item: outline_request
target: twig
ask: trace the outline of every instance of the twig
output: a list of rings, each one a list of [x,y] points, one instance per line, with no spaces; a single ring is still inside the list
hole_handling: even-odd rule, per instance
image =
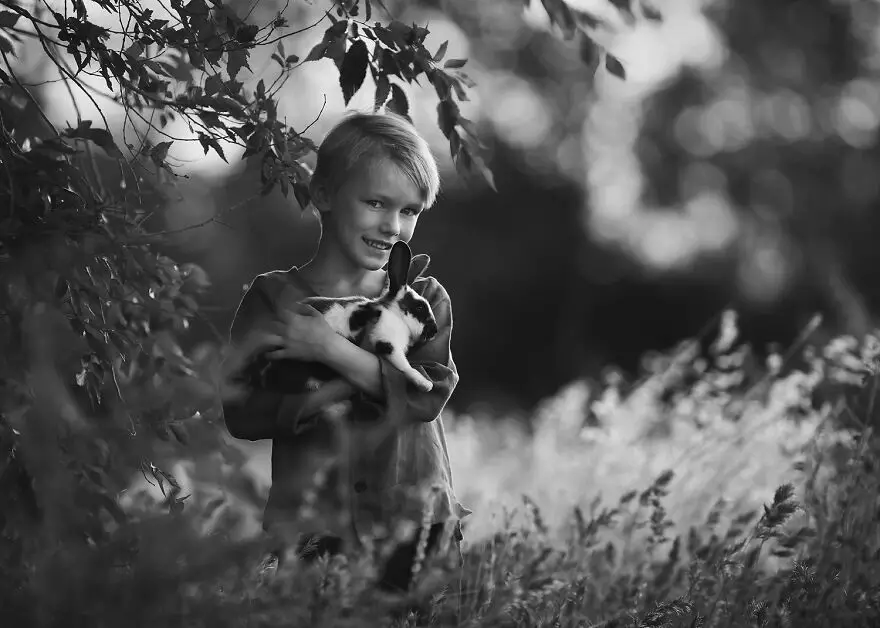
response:
[[[14,4],[7,2],[7,0],[0,0],[0,5],[24,17],[33,23],[42,25],[50,28],[61,29],[58,25],[43,21],[34,16],[26,10]]]
[[[15,212],[15,190],[12,175],[9,169],[8,160],[2,159],[3,166],[6,173],[9,185],[10,200],[9,201],[9,218],[12,218]],[[11,142],[10,133],[6,130],[5,121],[3,118],[2,111],[0,111],[0,129],[4,137],[4,142]]]
[[[217,222],[221,216],[241,208],[248,203],[259,198],[258,194],[251,196],[219,212],[215,215],[198,223],[177,229],[160,231],[145,234],[145,238],[152,239],[173,235],[201,228],[213,222]]]
[[[22,35],[33,38],[37,38],[41,37],[37,33],[24,30],[17,27],[5,27],[6,29],[16,33]],[[42,36],[59,45],[61,43],[44,35]]]
[[[74,82],[87,96],[96,108],[104,123],[106,129],[109,131],[110,126],[101,108],[94,99],[83,86],[79,80],[73,75],[67,67],[67,64],[61,60],[54,57],[42,37],[42,33],[39,28],[35,27],[37,31],[41,36],[40,42],[43,49],[56,66]]]
[[[90,167],[91,173],[94,178],[95,184],[102,199],[106,197],[106,190],[99,172],[93,150],[92,149],[91,142],[85,141],[85,149]],[[82,122],[83,118],[80,109],[76,100],[69,80],[65,80],[64,85],[67,90],[73,107],[76,113],[78,127]]]
[[[0,53],[2,56],[11,77],[16,84],[24,93],[34,106],[40,116],[52,132],[56,135],[58,135],[57,129],[56,129],[32,94],[23,86],[12,68],[6,52],[0,48]]]
[[[311,29],[317,26],[327,18],[327,11],[325,14],[315,22],[302,28],[280,36],[274,39],[261,41],[258,45],[269,45],[288,37],[296,35]]]
[[[322,106],[318,114],[314,120],[310,123],[300,132],[298,132],[298,135],[302,135],[306,133],[318,120],[323,112],[326,106],[327,102],[327,97],[325,92],[323,95],[323,101]]]

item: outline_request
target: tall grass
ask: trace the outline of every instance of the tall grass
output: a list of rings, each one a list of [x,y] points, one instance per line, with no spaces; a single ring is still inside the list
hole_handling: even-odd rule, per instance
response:
[[[115,532],[114,542],[98,548],[48,552],[32,569],[30,586],[6,604],[26,626],[344,626],[429,624],[443,626],[868,626],[880,618],[879,449],[871,427],[877,339],[840,338],[797,361],[774,355],[763,365],[729,336],[702,357],[692,342],[648,361],[643,379],[633,385],[613,376],[599,386],[575,381],[539,407],[529,432],[518,423],[494,417],[446,414],[454,477],[460,499],[476,512],[465,522],[464,569],[460,576],[451,562],[429,558],[421,568],[416,589],[404,599],[380,595],[372,586],[379,547],[357,556],[337,557],[307,568],[295,560],[267,566],[265,542],[257,535],[260,511],[269,483],[266,444],[237,443],[214,431],[217,445],[199,459],[168,455],[183,494],[192,493],[182,513],[152,515],[163,496],[145,477],[134,481],[121,500],[128,511],[142,516]]]

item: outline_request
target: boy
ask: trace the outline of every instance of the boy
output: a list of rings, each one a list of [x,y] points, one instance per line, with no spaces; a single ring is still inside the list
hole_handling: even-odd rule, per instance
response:
[[[456,547],[461,538],[458,520],[470,513],[456,501],[441,414],[459,379],[450,350],[452,319],[449,295],[436,279],[419,277],[421,269],[410,266],[411,285],[430,302],[439,330],[431,341],[412,349],[408,361],[434,383],[430,393],[415,389],[393,365],[334,333],[315,309],[297,303],[306,297],[378,296],[385,285],[385,267],[394,241],[410,241],[422,212],[434,204],[439,188],[439,172],[427,143],[404,118],[391,114],[353,114],[333,128],[320,147],[311,186],[312,200],[321,217],[322,233],[316,254],[304,267],[258,275],[241,301],[231,328],[231,342],[239,345],[248,333],[261,333],[264,343],[283,347],[268,354],[269,360],[292,359],[325,364],[340,375],[313,392],[295,394],[261,389],[257,383],[242,400],[224,403],[225,422],[232,436],[252,440],[272,438],[272,486],[264,517],[264,528],[273,533],[296,528],[303,512],[313,505],[305,497],[320,463],[333,460],[324,490],[315,500],[350,515],[350,529],[338,524],[333,532],[311,535],[301,552],[305,557],[342,551],[345,537],[368,535],[375,524],[388,526],[401,516],[420,524],[423,503],[412,510],[401,497],[411,489],[433,488],[428,551],[442,544],[444,524],[453,523]],[[385,589],[407,589],[418,537],[399,547],[386,565],[379,584]],[[321,414],[325,408],[344,401],[346,438],[340,439],[334,423]],[[342,452],[339,442],[349,442]]]

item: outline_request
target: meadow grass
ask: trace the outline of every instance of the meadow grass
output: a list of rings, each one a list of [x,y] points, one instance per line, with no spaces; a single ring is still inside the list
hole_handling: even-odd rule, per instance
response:
[[[150,514],[158,488],[134,481],[122,501],[128,511],[143,515],[119,529],[107,547],[49,553],[33,569],[32,586],[12,605],[35,625],[264,626],[872,626],[880,617],[880,532],[878,507],[880,452],[871,423],[876,376],[868,367],[876,362],[878,342],[874,336],[859,340],[845,337],[804,355],[796,367],[778,355],[761,364],[729,338],[706,356],[692,342],[648,361],[643,378],[634,384],[612,376],[600,384],[572,383],[539,407],[528,431],[521,423],[495,417],[445,414],[458,497],[475,512],[465,522],[464,567],[460,573],[449,560],[429,559],[419,565],[418,586],[405,598],[381,595],[373,586],[378,555],[388,550],[388,542],[358,556],[326,558],[308,569],[294,559],[275,566],[265,564],[266,542],[257,535],[261,505],[269,486],[266,444],[242,444],[217,433],[217,447],[198,458],[168,461],[184,492],[192,495],[184,511],[173,516]]]

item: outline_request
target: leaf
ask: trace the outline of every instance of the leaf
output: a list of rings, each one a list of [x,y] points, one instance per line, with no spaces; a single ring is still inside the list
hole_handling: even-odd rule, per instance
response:
[[[316,61],[323,58],[324,54],[329,46],[329,42],[325,40],[320,42],[314,46],[306,57],[305,61]]]
[[[383,74],[400,76],[400,66],[394,54],[388,49],[382,49],[381,67]]]
[[[451,100],[441,100],[437,107],[438,115],[438,125],[445,136],[448,137],[453,132],[459,116],[459,107]]]
[[[337,67],[338,71],[342,71],[342,66],[346,53],[346,37],[343,35],[329,42],[329,44],[324,54],[325,57],[331,59]]]
[[[224,162],[228,163],[223,150],[217,139],[200,132],[199,141],[204,150],[204,154],[207,155],[209,148],[213,148],[218,155],[222,158]]]
[[[448,45],[448,40],[443,42],[437,52],[433,57],[433,61],[438,63],[442,60],[445,55],[447,51]]]
[[[22,16],[18,13],[10,11],[2,11],[0,14],[0,27],[9,28],[13,27],[17,22],[20,18]]]
[[[391,32],[386,28],[377,22],[373,29],[374,34],[379,40],[383,44],[389,49],[394,49],[398,46]]]
[[[388,26],[388,30],[396,45],[401,48],[406,48],[410,38],[412,35],[412,28],[399,20],[393,20]]]
[[[202,0],[192,0],[183,8],[191,15],[207,15],[209,11],[207,4]]]
[[[353,43],[345,55],[340,71],[340,84],[343,94],[344,102],[346,106],[354,95],[362,85],[366,75],[369,54],[366,45],[361,39]]]
[[[623,80],[626,78],[626,72],[621,62],[614,56],[609,53],[606,53],[605,66],[607,71]]]
[[[426,28],[413,25],[411,32],[411,42],[416,45],[422,45],[429,32]]]
[[[324,39],[328,42],[344,36],[347,32],[349,24],[347,20],[341,20],[336,22],[325,31]]]
[[[144,51],[143,45],[137,41],[135,41],[127,48],[122,52],[127,56],[132,59],[136,59],[142,55]]]
[[[6,34],[0,32],[0,49],[3,53],[15,55],[14,48],[12,43]],[[77,49],[75,57],[79,55],[78,50]],[[81,67],[78,68],[81,69]]]
[[[473,152],[471,148],[465,144],[462,147],[455,160],[455,165],[458,170],[467,174],[477,173],[481,175],[493,191],[497,193],[497,189],[492,171],[488,168],[480,155]]]
[[[107,129],[95,129],[91,128],[92,120],[84,120],[76,129],[68,128],[64,134],[66,137],[86,139],[91,141],[96,145],[102,148],[109,156],[119,158],[123,156],[120,150],[115,143],[112,135]]]
[[[150,151],[150,157],[155,164],[159,166],[163,166],[168,153],[169,149],[173,142],[171,141],[157,143]]]
[[[383,107],[389,96],[391,86],[388,77],[384,74],[380,74],[376,82],[376,91],[374,101],[374,111],[377,111]]]
[[[237,76],[242,67],[251,70],[248,64],[249,51],[243,48],[236,49],[228,50],[227,67],[227,71],[230,79],[234,80]]]
[[[403,90],[397,83],[391,85],[391,99],[387,105],[387,110],[398,114],[408,119],[409,119],[409,104],[406,96]]]
[[[449,99],[452,86],[452,78],[447,74],[441,71],[436,71],[431,74],[430,80],[434,87],[438,97],[438,99],[443,100]]]
[[[204,88],[204,93],[206,96],[210,96],[219,92],[223,86],[223,80],[220,73],[210,75],[205,81]]]
[[[468,59],[449,59],[444,65],[444,69],[455,69],[463,67],[466,63]]]
[[[226,128],[216,113],[209,111],[201,111],[198,115],[201,120],[210,128]]]
[[[293,190],[294,196],[303,211],[311,204],[311,197],[309,189],[306,184],[298,182],[293,182]]]
[[[214,65],[218,64],[220,62],[224,48],[224,42],[216,32],[214,32],[204,41],[202,50],[205,58],[209,64]]]
[[[238,42],[246,44],[253,42],[259,30],[258,26],[254,24],[244,24],[236,30],[235,38]]]

